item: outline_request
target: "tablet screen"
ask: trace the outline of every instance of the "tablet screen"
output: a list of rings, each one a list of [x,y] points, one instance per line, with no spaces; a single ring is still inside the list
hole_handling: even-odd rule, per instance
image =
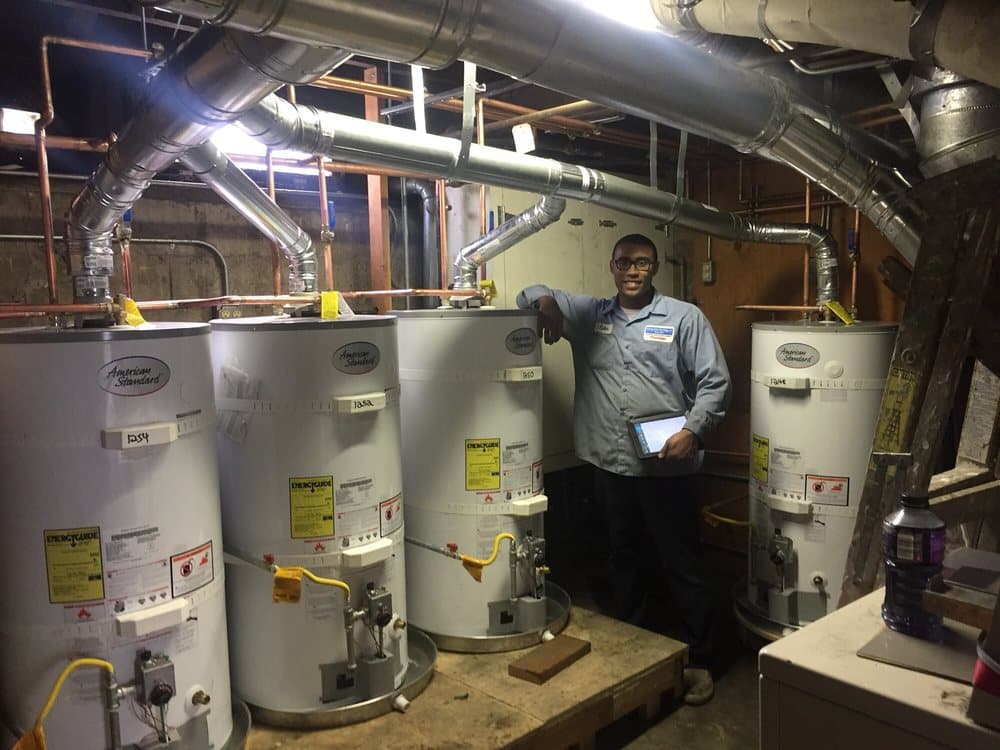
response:
[[[633,428],[642,455],[649,455],[658,453],[663,446],[667,439],[682,429],[686,421],[686,415],[660,418],[648,421],[634,423]]]

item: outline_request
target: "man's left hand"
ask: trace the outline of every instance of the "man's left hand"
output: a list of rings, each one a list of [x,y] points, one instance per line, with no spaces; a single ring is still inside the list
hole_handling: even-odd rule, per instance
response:
[[[677,460],[685,460],[694,457],[698,448],[698,443],[697,438],[694,433],[687,429],[681,429],[666,441],[658,454],[658,459]]]

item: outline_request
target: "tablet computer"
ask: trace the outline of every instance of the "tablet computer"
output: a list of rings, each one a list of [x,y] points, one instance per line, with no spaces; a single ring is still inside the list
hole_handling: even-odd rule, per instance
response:
[[[680,431],[686,422],[686,414],[659,414],[629,420],[629,430],[636,452],[640,458],[656,457],[668,438]]]

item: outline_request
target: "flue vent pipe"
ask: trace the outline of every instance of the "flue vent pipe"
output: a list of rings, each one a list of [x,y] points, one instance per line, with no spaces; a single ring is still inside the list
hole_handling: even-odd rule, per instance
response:
[[[566,208],[566,199],[550,196],[544,196],[534,205],[468,245],[461,250],[455,262],[454,289],[477,289],[477,272],[482,265],[524,239],[539,232],[559,219]]]
[[[327,112],[303,105],[295,105],[272,94],[260,102],[237,122],[253,138],[275,149],[290,149],[362,164],[398,168],[439,177],[457,179],[594,203],[634,215],[665,222],[673,221],[679,226],[730,241],[809,245],[814,251],[819,269],[818,302],[839,298],[839,287],[835,241],[827,231],[815,225],[762,223],[590,168],[472,143],[467,160],[460,159],[461,141]]]
[[[287,1],[278,7],[253,0],[141,0],[146,3],[219,24],[303,42],[333,44],[380,58],[440,68],[461,59],[580,98],[594,101],[626,113],[674,126],[790,165],[848,204],[859,208],[912,264],[919,246],[920,213],[902,196],[909,186],[894,173],[884,169],[846,143],[836,130],[819,123],[798,105],[787,86],[759,72],[746,69],[657,31],[632,25],[576,0],[518,0],[516,13],[505,0],[477,0],[459,3],[448,0],[382,0],[375,11],[368,3]]]
[[[238,167],[214,143],[210,141],[186,152],[181,158],[182,162],[215,192],[268,239],[278,245],[289,263],[289,294],[310,294],[316,292],[317,257],[311,239],[289,216],[266,195],[256,183]]]
[[[111,300],[110,277],[113,271],[112,232],[121,215],[138,200],[158,172],[171,165],[185,151],[206,141],[216,129],[240,116],[245,110],[286,83],[305,83],[316,79],[348,58],[348,52],[329,48],[314,48],[298,43],[206,28],[193,36],[166,65],[150,84],[138,114],[127,124],[82,192],[73,200],[67,220],[67,243],[76,302],[105,302]]]

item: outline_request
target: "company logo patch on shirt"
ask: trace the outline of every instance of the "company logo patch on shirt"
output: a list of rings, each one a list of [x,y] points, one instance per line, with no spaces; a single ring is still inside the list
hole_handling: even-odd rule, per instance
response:
[[[609,322],[602,322],[598,321],[595,325],[594,330],[595,333],[604,334],[611,334],[613,331],[613,324]]]
[[[675,330],[673,326],[662,326],[648,325],[644,327],[643,337],[645,341],[653,341],[669,343],[673,341]]]

